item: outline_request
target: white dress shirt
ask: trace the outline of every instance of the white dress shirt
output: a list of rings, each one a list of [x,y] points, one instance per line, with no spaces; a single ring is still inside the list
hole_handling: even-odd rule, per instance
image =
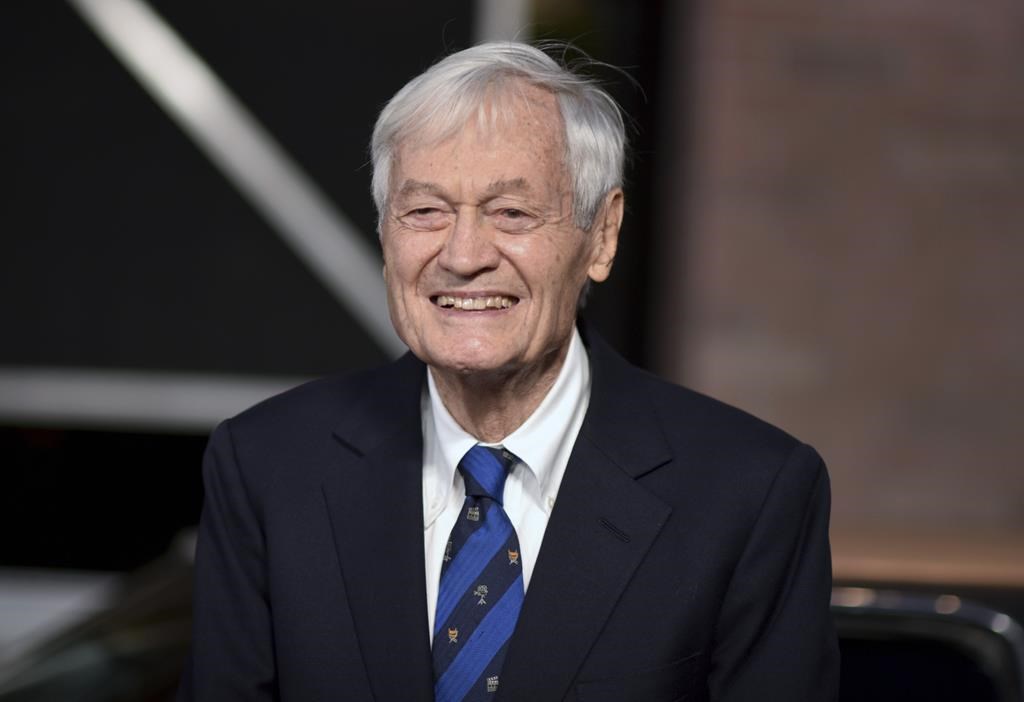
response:
[[[539,406],[519,428],[496,444],[483,445],[502,446],[520,459],[512,466],[504,488],[504,507],[518,535],[524,587],[528,586],[563,475],[589,403],[591,381],[589,361],[578,332],[574,330],[566,358],[555,382]],[[432,641],[440,573],[446,544],[464,503],[465,496],[463,480],[456,466],[469,449],[480,442],[458,425],[442,402],[432,376],[428,370],[428,385],[421,402],[422,426],[424,441],[423,480],[424,537],[428,618]]]

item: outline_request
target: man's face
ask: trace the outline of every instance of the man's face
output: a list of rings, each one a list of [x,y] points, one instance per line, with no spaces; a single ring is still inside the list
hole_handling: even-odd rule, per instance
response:
[[[411,139],[399,146],[392,169],[389,202],[383,217],[381,231],[390,314],[398,334],[418,357],[438,371],[466,373],[513,372],[545,367],[567,347],[574,326],[578,296],[588,276],[599,282],[607,277],[614,252],[621,210],[621,191],[615,192],[589,234],[573,223],[571,191],[563,162],[564,149],[563,129],[555,98],[545,91],[524,85],[509,116],[480,131],[474,118],[453,139],[427,145]]]

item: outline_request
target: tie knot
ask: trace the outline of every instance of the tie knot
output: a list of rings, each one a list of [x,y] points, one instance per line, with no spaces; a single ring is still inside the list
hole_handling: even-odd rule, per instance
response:
[[[459,464],[458,468],[464,479],[466,496],[470,496],[491,498],[499,504],[503,504],[503,490],[509,469],[515,460],[514,456],[503,449],[482,446],[478,444],[470,449]]]

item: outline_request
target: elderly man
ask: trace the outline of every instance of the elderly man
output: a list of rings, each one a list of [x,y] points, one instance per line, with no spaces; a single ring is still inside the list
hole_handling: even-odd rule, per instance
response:
[[[302,386],[223,423],[212,437],[205,466],[206,496],[197,556],[194,646],[182,687],[183,700],[760,700],[794,702],[835,698],[838,656],[829,613],[828,480],[815,451],[744,413],[662,381],[628,365],[575,318],[588,283],[609,276],[623,213],[623,124],[618,108],[604,91],[527,44],[484,44],[449,56],[406,85],[382,111],[373,135],[373,177],[391,318],[412,352],[386,368]]]

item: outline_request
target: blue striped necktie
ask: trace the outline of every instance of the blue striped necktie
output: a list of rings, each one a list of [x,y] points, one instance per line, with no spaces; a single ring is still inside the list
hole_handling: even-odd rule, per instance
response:
[[[436,702],[457,702],[492,699],[499,685],[501,670],[509,640],[514,630],[524,597],[524,587],[517,535],[502,505],[505,480],[515,457],[505,450],[476,445],[466,454],[458,467],[465,481],[466,499],[447,545],[442,566],[436,611],[433,650]]]

